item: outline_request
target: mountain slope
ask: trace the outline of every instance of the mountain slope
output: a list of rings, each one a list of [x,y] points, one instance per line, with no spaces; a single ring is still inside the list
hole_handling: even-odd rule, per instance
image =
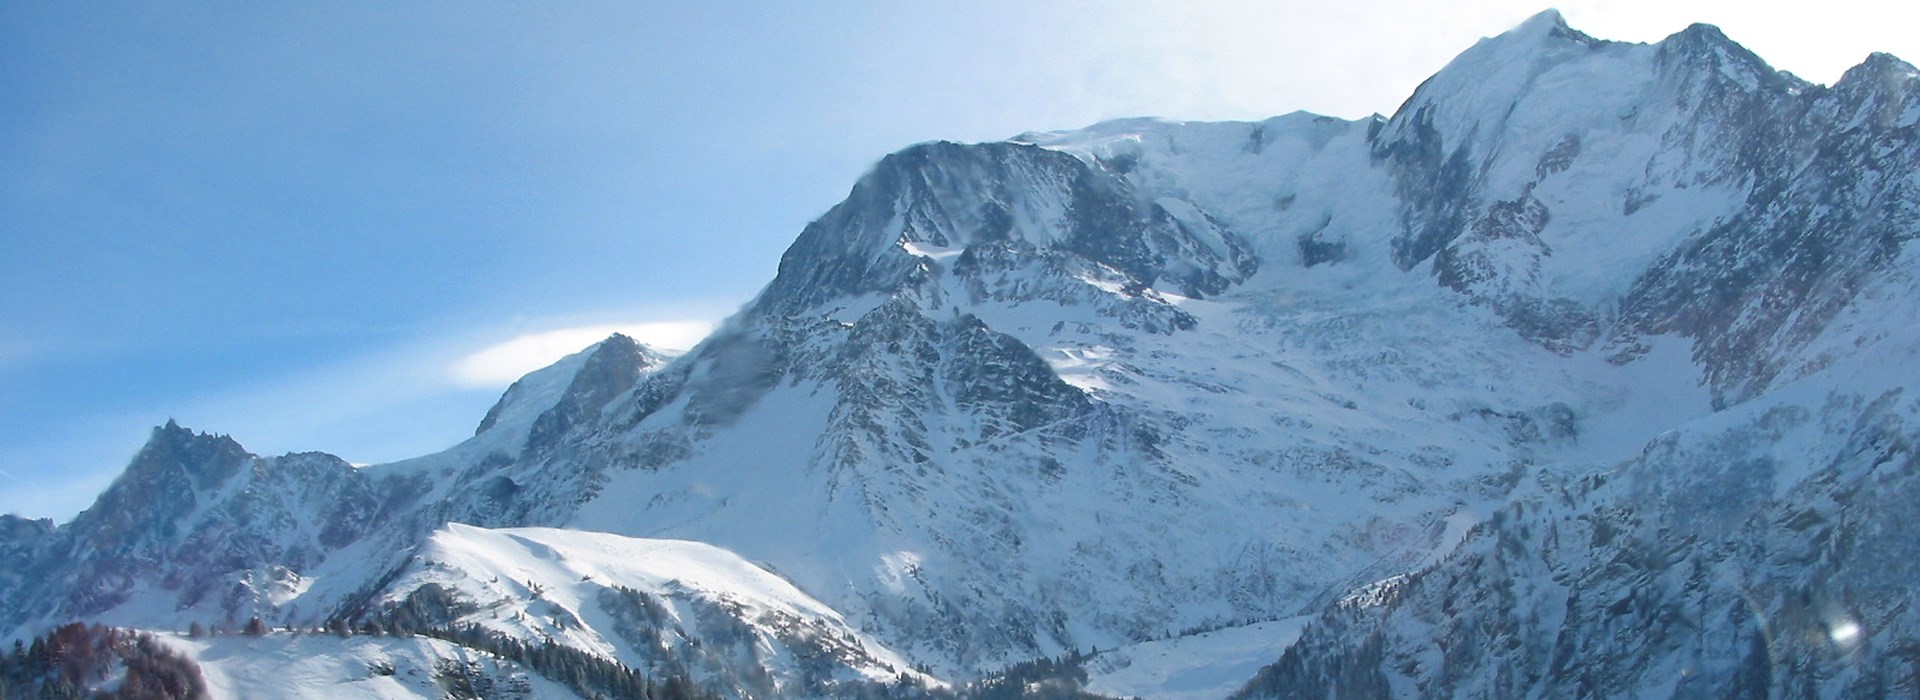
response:
[[[719,548],[695,542],[633,539],[608,534],[539,528],[488,530],[455,524],[435,533],[417,552],[407,570],[383,594],[390,604],[425,600],[445,618],[415,623],[447,626],[473,625],[532,643],[554,641],[666,677],[689,677],[713,692],[731,696],[791,696],[823,693],[839,681],[893,682],[902,677],[926,681],[903,658],[868,639],[841,620],[838,614],[779,578]]]
[[[403,563],[406,549],[442,523],[476,510],[497,518],[527,518],[502,511],[519,489],[504,470],[544,426],[587,405],[610,384],[623,389],[666,359],[619,335],[517,382],[489,415],[476,436],[445,453],[400,464],[359,469],[332,455],[311,453],[266,458],[251,454],[230,437],[200,434],[170,422],[156,431],[127,469],[88,510],[50,533],[23,526],[7,551],[22,564],[18,582],[0,602],[0,619],[14,625],[75,619],[105,619],[124,625],[175,628],[190,620],[234,625],[256,615],[282,622],[316,624],[389,567]],[[566,488],[557,473],[544,476],[549,488]]]
[[[1482,697],[1548,696],[1735,697],[1777,694],[1798,697],[1891,697],[1920,691],[1913,654],[1920,627],[1912,606],[1917,548],[1906,525],[1915,515],[1920,415],[1911,368],[1920,341],[1909,324],[1869,348],[1867,358],[1828,368],[1723,412],[1680,426],[1613,470],[1564,480],[1544,479],[1476,530],[1452,559],[1388,586],[1373,599],[1335,607],[1241,697],[1324,697],[1328,693],[1377,696]],[[1911,292],[1898,302],[1848,310],[1881,318],[1916,319]]]
[[[951,679],[979,678],[1011,663],[1098,649],[1209,648],[1174,633],[1315,618],[1247,694],[1728,694],[1763,685],[1829,694],[1907,687],[1912,567],[1896,524],[1907,515],[1917,264],[1920,77],[1897,58],[1877,54],[1830,88],[1781,74],[1710,26],[1696,25],[1654,45],[1598,41],[1549,12],[1467,50],[1388,117],[1349,121],[1298,113],[1251,124],[1126,120],[985,144],[921,143],[886,158],[796,240],[764,292],[686,356],[667,359],[618,336],[516,383],[469,441],[440,454],[359,470],[321,454],[259,459],[231,441],[166,426],[94,509],[58,529],[9,522],[0,554],[42,575],[6,578],[0,621],[20,628],[75,617],[163,627],[205,615],[313,622],[379,614],[426,600],[453,621],[559,643],[739,695],[883,678],[914,665]],[[695,556],[732,561],[727,585],[663,586],[660,571],[627,560]],[[1828,641],[1778,633],[1821,621]],[[641,626],[614,608],[673,614]]]

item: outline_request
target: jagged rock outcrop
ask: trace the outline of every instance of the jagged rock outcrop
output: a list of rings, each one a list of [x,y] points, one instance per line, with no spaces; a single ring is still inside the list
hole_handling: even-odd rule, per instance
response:
[[[1257,678],[1240,697],[1684,697],[1897,697],[1918,691],[1920,621],[1911,605],[1918,547],[1903,528],[1920,496],[1920,459],[1912,448],[1920,434],[1920,405],[1904,380],[1897,388],[1792,401],[1756,400],[1691,431],[1666,435],[1618,470],[1565,482],[1542,483],[1480,527],[1451,560],[1392,584],[1382,594],[1337,605],[1309,629],[1304,639]],[[1786,457],[1781,445],[1801,446]]]
[[[214,619],[231,619],[271,610],[297,590],[298,572],[311,567],[385,523],[384,516],[406,494],[379,491],[369,477],[336,457],[319,453],[293,454],[271,459],[251,455],[229,437],[196,433],[171,422],[156,430],[128,468],[89,509],[55,531],[40,535],[41,543],[2,612],[12,620],[86,618],[124,607],[191,612]],[[142,623],[158,616],[145,611]]]

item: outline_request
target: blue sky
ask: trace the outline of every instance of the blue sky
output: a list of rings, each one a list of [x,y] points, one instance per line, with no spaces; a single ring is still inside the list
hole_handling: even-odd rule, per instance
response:
[[[617,328],[684,345],[768,282],[784,247],[883,154],[925,139],[980,141],[1140,114],[1190,119],[1255,119],[1301,109],[1351,118],[1392,110],[1418,83],[1479,37],[1500,32],[1542,8],[1537,2],[1484,2],[1467,9],[1434,3],[1062,2],[644,3],[129,3],[13,2],[0,4],[0,427],[0,511],[65,520],[87,504],[162,421],[231,435],[259,454],[321,449],[363,463],[439,450],[466,436],[515,371]],[[1825,83],[1875,49],[1916,59],[1915,12],[1899,3],[1827,3],[1818,18],[1731,2],[1562,3],[1572,25],[1604,38],[1653,41],[1694,21],[1712,21],[1777,65]]]

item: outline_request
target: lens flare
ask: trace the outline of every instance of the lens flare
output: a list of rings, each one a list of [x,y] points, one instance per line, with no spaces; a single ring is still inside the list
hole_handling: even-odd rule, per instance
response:
[[[1834,644],[1848,645],[1856,641],[1859,637],[1862,630],[1858,624],[1849,620],[1844,620],[1831,625],[1829,629],[1829,635]]]

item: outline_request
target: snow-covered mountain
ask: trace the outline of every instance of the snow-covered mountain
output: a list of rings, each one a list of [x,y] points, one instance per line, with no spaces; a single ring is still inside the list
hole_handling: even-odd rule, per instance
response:
[[[1549,12],[1474,46],[1421,86],[1394,116],[1349,121],[1298,113],[1250,124],[1127,120],[985,144],[927,143],[890,155],[796,240],[764,292],[694,350],[672,359],[617,336],[519,381],[461,446],[409,461],[358,468],[325,454],[254,457],[230,439],[164,426],[95,506],[65,525],[0,520],[0,623],[21,637],[72,618],[159,629],[260,618],[285,625],[398,620],[563,647],[730,696],[934,692],[1020,662],[1109,650],[1082,662],[1092,691],[1219,698],[1269,660],[1245,695],[1731,695],[1760,686],[1819,695],[1915,690],[1914,543],[1898,526],[1912,514],[1920,296],[1911,241],[1920,230],[1920,75],[1879,53],[1827,88],[1776,71],[1710,26],[1696,25],[1654,45],[1596,41]]]

